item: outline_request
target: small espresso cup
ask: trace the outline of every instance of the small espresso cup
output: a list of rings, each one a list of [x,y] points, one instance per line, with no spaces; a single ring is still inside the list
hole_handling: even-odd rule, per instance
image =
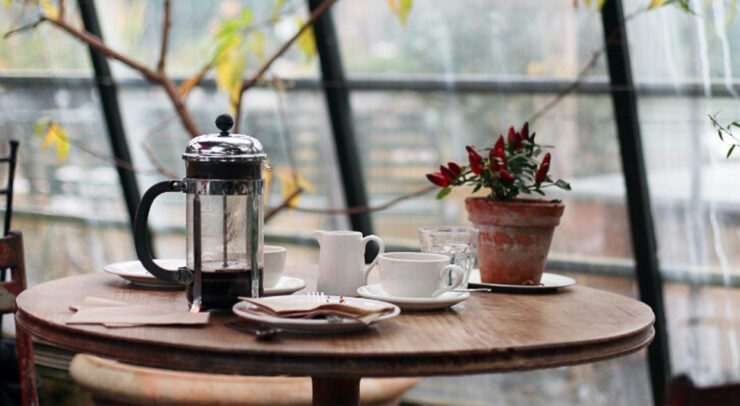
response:
[[[279,283],[284,271],[286,259],[286,248],[279,246],[269,245],[265,245],[263,250],[264,256],[263,279],[263,286],[266,288],[273,288]]]
[[[460,266],[451,264],[448,256],[439,254],[414,252],[395,252],[393,253],[385,253],[378,256],[378,269],[382,287],[390,296],[425,298],[436,297],[446,292],[461,288],[464,280],[465,272]],[[448,275],[452,276],[450,285],[448,282]]]

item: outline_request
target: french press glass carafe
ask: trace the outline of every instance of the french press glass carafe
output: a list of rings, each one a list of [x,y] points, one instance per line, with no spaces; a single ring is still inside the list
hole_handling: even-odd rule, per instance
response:
[[[229,115],[221,115],[215,121],[221,133],[198,136],[189,142],[182,156],[186,163],[186,177],[181,180],[167,180],[153,185],[143,196],[136,215],[134,233],[137,255],[144,267],[157,278],[186,284],[187,298],[193,311],[204,309],[230,309],[238,300],[238,296],[258,297],[262,295],[263,243],[263,195],[264,183],[262,169],[266,155],[260,142],[251,136],[229,133],[234,121]],[[146,229],[151,204],[156,197],[165,192],[182,192],[186,193],[187,239],[186,267],[175,270],[164,269],[154,262],[146,240]]]

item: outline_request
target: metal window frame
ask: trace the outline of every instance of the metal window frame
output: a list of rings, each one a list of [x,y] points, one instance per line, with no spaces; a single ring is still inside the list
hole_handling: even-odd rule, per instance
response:
[[[641,300],[651,307],[655,315],[655,339],[648,349],[648,360],[654,405],[663,405],[666,400],[667,386],[671,373],[663,295],[663,282],[659,267],[656,242],[647,177],[647,171],[645,166],[637,105],[637,97],[634,87],[624,14],[621,0],[612,0],[605,3],[601,12],[603,30],[610,81],[611,94],[626,190],[632,245],[635,260],[637,284]]]
[[[666,386],[670,373],[663,301],[662,281],[657,261],[655,235],[652,219],[650,199],[643,156],[638,116],[621,0],[606,1],[601,13],[609,68],[609,90],[613,103],[627,193],[633,247],[635,255],[637,280],[641,298],[652,307],[656,315],[656,337],[648,352],[654,401],[659,405],[664,403]],[[322,81],[320,87],[324,89],[346,200],[348,206],[366,206],[368,201],[359,153],[353,126],[348,82],[345,78],[334,25],[330,9],[318,19],[314,27],[317,49],[321,63]],[[115,82],[105,57],[91,48],[90,53],[107,128],[114,156],[126,162],[132,162],[120,115]],[[134,173],[116,167],[132,225],[140,197]],[[102,38],[93,0],[77,0],[86,30]],[[367,234],[372,232],[372,218],[369,213],[349,215],[352,228]],[[436,90],[434,83],[417,82],[413,88],[405,81],[405,90]],[[324,0],[307,0],[309,9],[314,11]]]
[[[111,149],[114,157],[120,162],[132,163],[131,155],[122,120],[117,94],[117,87],[106,56],[89,45],[89,52],[94,71],[95,79]],[[115,165],[127,209],[131,230],[133,234],[133,231],[136,212],[141,198],[135,173],[120,166]],[[77,0],[78,7],[85,31],[103,40],[102,32],[96,10],[94,0]],[[150,231],[146,230],[148,249],[154,256],[154,250]]]

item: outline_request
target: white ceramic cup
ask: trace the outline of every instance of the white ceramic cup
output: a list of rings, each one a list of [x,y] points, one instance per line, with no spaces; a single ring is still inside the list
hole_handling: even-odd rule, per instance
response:
[[[272,288],[276,286],[282,277],[284,271],[287,253],[286,248],[280,246],[266,245],[263,248],[264,257],[263,278],[263,284],[264,288]]]
[[[445,292],[461,288],[464,280],[465,272],[461,267],[450,263],[450,257],[441,254],[412,252],[395,252],[393,253],[385,253],[378,256],[378,270],[382,287],[390,296],[405,297],[422,297],[427,298],[436,297]],[[452,283],[448,286],[447,279],[448,274],[452,274]]]

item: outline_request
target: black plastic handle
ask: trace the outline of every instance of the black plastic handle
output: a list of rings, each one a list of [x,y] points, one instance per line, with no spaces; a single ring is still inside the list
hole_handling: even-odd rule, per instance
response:
[[[169,192],[181,192],[184,188],[184,183],[179,180],[169,180],[157,183],[148,189],[143,196],[137,210],[134,226],[134,239],[137,255],[144,268],[156,277],[162,280],[186,284],[192,281],[192,274],[185,268],[180,268],[176,270],[168,270],[161,267],[155,263],[153,259],[147,243],[147,235],[146,231],[148,223],[148,217],[151,206],[155,198],[164,193]]]

